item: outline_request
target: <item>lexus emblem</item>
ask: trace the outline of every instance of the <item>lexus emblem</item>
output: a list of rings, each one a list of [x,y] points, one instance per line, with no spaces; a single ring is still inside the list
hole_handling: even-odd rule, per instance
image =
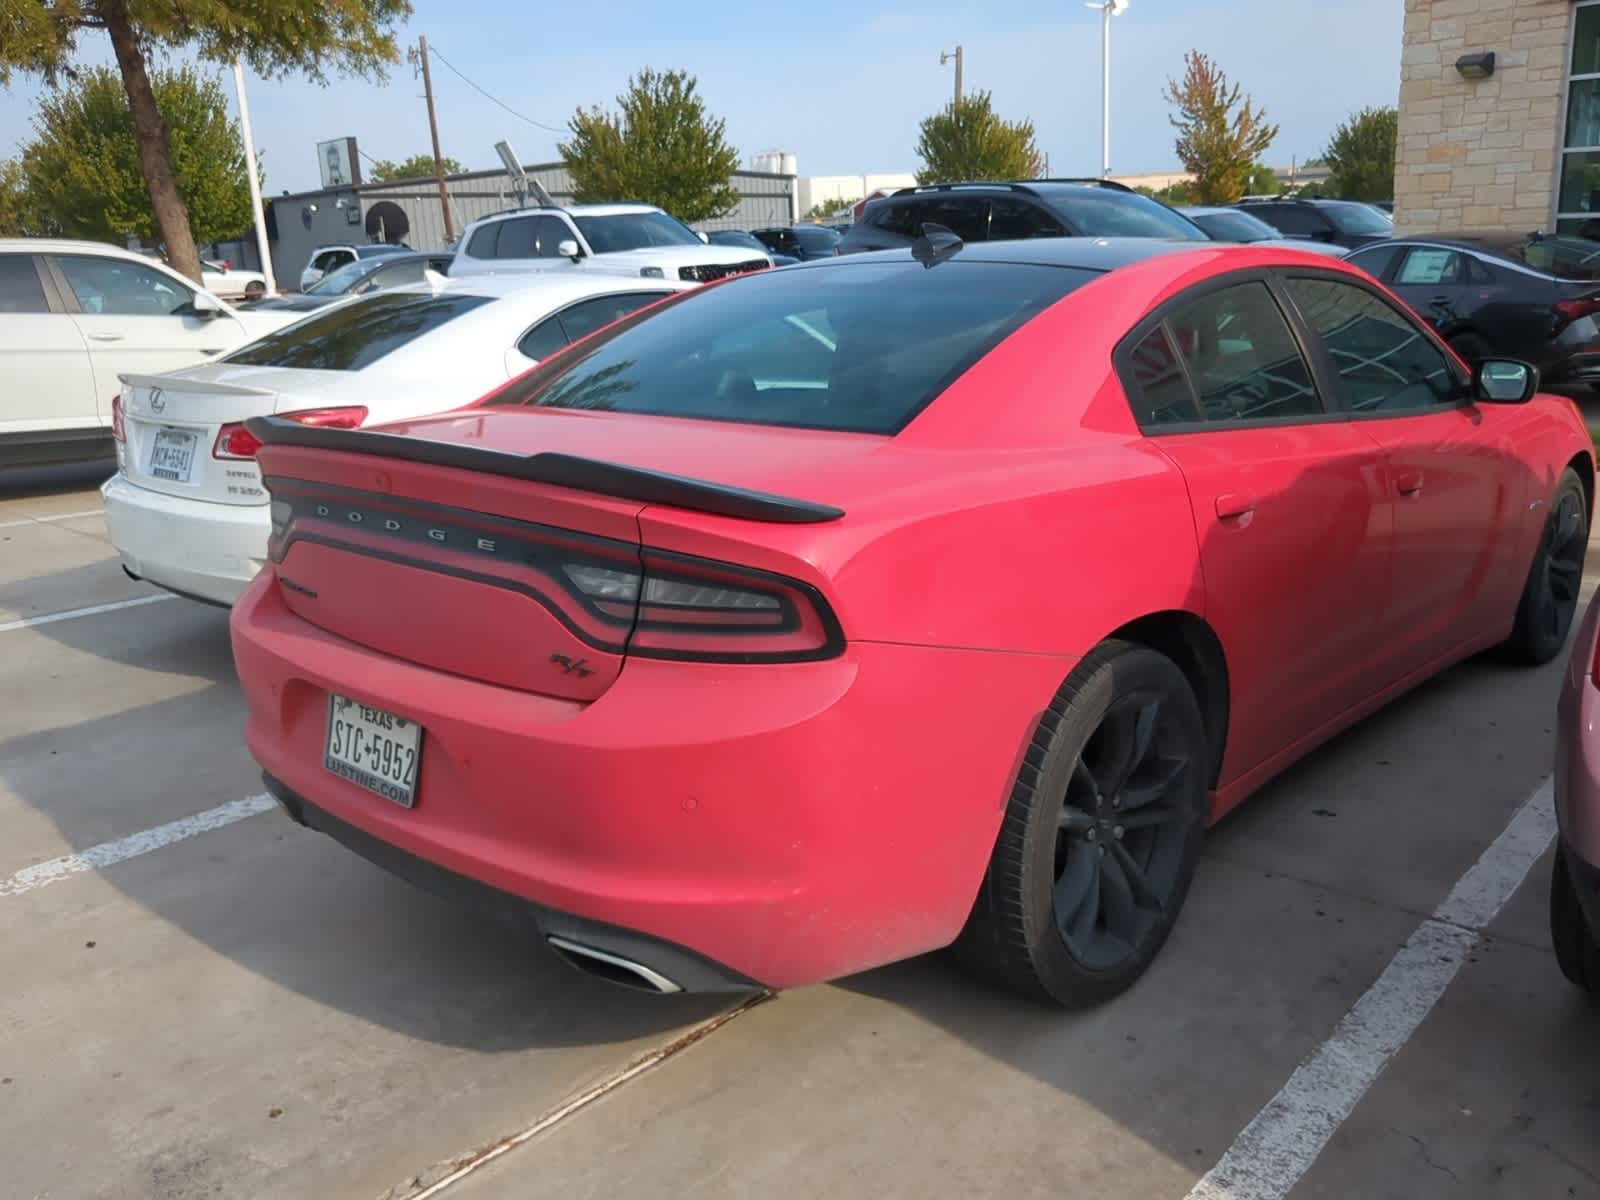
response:
[[[155,388],[150,391],[149,404],[152,411],[159,413],[164,411],[166,404],[162,390],[159,388]]]

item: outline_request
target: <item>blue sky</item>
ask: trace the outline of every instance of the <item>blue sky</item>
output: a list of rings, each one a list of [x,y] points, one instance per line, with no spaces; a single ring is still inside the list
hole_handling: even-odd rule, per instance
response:
[[[500,0],[419,0],[401,41],[424,34],[445,60],[525,117],[560,129],[577,106],[609,105],[632,72],[643,66],[689,69],[746,164],[754,153],[779,148],[796,153],[803,175],[914,170],[917,123],[951,95],[952,70],[938,62],[939,52],[963,44],[966,89],[988,89],[1003,116],[1032,118],[1053,174],[1096,174],[1099,166],[1100,16],[1075,0],[1002,6],[927,0],[916,5],[849,2],[712,4],[694,0],[612,0],[594,5],[531,5]],[[1134,0],[1113,25],[1112,170],[1126,175],[1176,167],[1163,89],[1191,47],[1210,53],[1282,128],[1269,157],[1275,165],[1319,153],[1336,123],[1358,107],[1396,102],[1404,0],[1341,0],[1334,18],[1327,0]],[[400,64],[385,84],[340,79],[324,89],[298,80],[276,83],[250,78],[249,100],[270,194],[318,186],[314,142],[350,134],[372,158],[401,158],[429,147],[421,81]],[[469,167],[496,166],[493,143],[505,136],[527,163],[554,159],[558,135],[526,123],[481,96],[436,59],[433,75],[443,150]],[[29,136],[39,85],[20,79],[0,95],[0,156],[10,156]],[[82,42],[82,62],[110,62],[98,34]]]

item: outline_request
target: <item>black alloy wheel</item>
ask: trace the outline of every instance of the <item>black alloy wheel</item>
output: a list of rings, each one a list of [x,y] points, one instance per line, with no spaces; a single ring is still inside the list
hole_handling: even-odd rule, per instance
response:
[[[1513,634],[1504,647],[1509,657],[1534,666],[1549,661],[1561,651],[1575,618],[1589,534],[1588,501],[1580,479],[1570,467],[1563,474],[1554,492],[1517,612]]]

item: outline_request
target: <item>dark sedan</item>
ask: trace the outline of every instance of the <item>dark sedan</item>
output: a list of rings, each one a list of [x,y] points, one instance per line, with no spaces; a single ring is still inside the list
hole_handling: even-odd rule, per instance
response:
[[[1537,235],[1502,238],[1400,238],[1352,251],[1346,260],[1384,282],[1436,328],[1469,363],[1496,356],[1523,359],[1540,367],[1545,382],[1553,385],[1600,384],[1600,242]]]
[[[833,256],[835,248],[840,240],[840,234],[830,227],[818,225],[802,225],[791,227],[778,227],[754,230],[753,234],[770,252],[785,255],[803,261]]]
[[[427,270],[442,275],[447,273],[451,260],[450,254],[409,253],[376,258],[358,259],[327,273],[301,293],[274,297],[249,306],[251,310],[278,310],[309,312],[350,296],[421,282]]]

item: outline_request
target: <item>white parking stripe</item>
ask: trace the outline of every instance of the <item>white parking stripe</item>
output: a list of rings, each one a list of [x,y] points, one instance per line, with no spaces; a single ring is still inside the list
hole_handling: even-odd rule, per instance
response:
[[[65,856],[24,868],[0,883],[0,899],[20,895],[88,871],[99,869],[134,858],[267,811],[275,806],[275,801],[265,793],[238,800],[113,841],[102,843],[75,854]]]
[[[21,527],[38,523],[44,523],[90,517],[102,515],[104,511],[102,507],[97,509],[59,514],[52,514],[30,517],[20,520],[15,520],[0,522],[0,529]]]
[[[1515,892],[1550,843],[1556,831],[1552,785],[1547,779],[1518,811],[1504,831],[1456,885],[1431,918],[1417,929],[1374,983],[1339,1023],[1331,1037],[1300,1065],[1278,1093],[1243,1130],[1215,1166],[1188,1192],[1186,1200],[1282,1200],[1303,1176],[1384,1069],[1422,1023],[1460,971],[1483,930]]]
[[[138,598],[26,618],[0,623],[0,633],[18,630],[56,622],[147,605],[177,598],[167,592]]]

